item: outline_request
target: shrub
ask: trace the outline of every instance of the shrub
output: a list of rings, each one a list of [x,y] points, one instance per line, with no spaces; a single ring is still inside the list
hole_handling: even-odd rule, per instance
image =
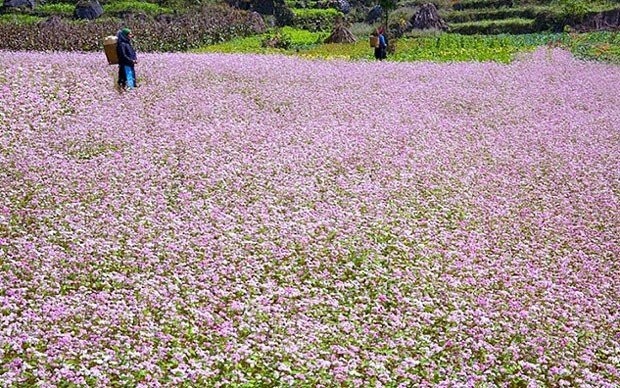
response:
[[[276,21],[276,25],[280,27],[292,25],[295,17],[295,15],[293,12],[286,4],[281,3],[277,4],[274,10],[274,14]]]
[[[266,35],[261,42],[261,47],[285,49],[289,49],[292,44],[292,40],[290,36],[289,36],[281,30],[279,29],[274,31],[267,34]]]
[[[343,14],[339,11],[329,8],[331,9],[293,9],[294,16],[293,25],[299,28],[306,29],[312,31],[319,31],[329,29],[333,26],[338,17],[343,17]]]
[[[222,6],[210,6],[193,13],[174,18],[170,23],[149,19],[133,19],[123,22],[118,19],[105,19],[77,22],[62,20],[53,26],[39,26],[22,23],[0,23],[0,36],[6,37],[0,40],[0,49],[42,51],[52,50],[67,51],[102,51],[102,37],[115,33],[122,26],[126,25],[134,30],[137,36],[136,47],[139,51],[183,51],[203,45],[230,39],[237,36],[245,36],[258,32],[251,22],[251,15],[245,11],[236,10]]]

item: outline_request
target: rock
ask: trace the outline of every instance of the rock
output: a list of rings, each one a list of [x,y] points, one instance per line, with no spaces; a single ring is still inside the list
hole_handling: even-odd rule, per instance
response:
[[[427,3],[422,5],[409,21],[413,29],[426,29],[447,30],[448,28],[446,23],[439,15],[438,11],[436,7],[433,3]]]
[[[620,31],[620,8],[589,15],[579,24],[575,26],[575,30],[582,32],[605,30],[616,31]]]
[[[350,12],[351,8],[349,1],[345,0],[337,0],[335,6],[336,4],[335,8],[342,12],[343,14],[347,14]]]
[[[374,7],[370,9],[366,18],[366,22],[371,24],[374,23],[381,18],[383,14],[383,10],[381,6],[379,5],[375,5]]]
[[[83,19],[92,20],[97,18],[101,16],[104,12],[102,7],[98,0],[86,0],[84,1],[78,1],[78,2],[74,11],[74,17],[78,19]]]
[[[5,0],[3,4],[3,8],[21,8],[23,7],[27,8],[34,9],[35,5],[35,0]]]

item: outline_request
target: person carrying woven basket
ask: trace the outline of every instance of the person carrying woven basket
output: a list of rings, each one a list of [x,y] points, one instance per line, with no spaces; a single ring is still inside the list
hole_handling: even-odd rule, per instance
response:
[[[138,62],[136,53],[132,45],[131,41],[133,37],[131,30],[127,28],[122,28],[117,35],[118,40],[117,43],[117,53],[119,61],[118,83],[120,88],[130,90],[137,86],[136,79],[135,66]]]
[[[376,29],[373,35],[378,37],[378,45],[374,49],[374,55],[377,60],[382,60],[387,58],[387,40],[385,36],[385,32],[383,27]]]

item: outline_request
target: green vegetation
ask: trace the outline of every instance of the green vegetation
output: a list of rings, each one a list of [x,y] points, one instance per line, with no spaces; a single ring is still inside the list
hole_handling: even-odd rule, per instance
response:
[[[35,24],[45,19],[36,16],[35,15],[25,14],[10,13],[6,14],[0,15],[0,24],[4,23],[9,24],[21,24],[28,25]]]
[[[442,13],[442,17],[451,23],[462,23],[486,20],[494,20],[516,18],[535,18],[538,14],[547,9],[546,7],[534,6],[528,7],[499,8],[487,9],[477,9],[458,11],[451,11]]]
[[[170,52],[185,51],[217,42],[227,41],[237,37],[253,35],[264,31],[264,27],[255,25],[247,12],[223,6],[205,6],[192,13],[171,16],[169,20],[151,17],[121,19],[109,16],[102,17],[94,21],[78,20],[63,18],[53,23],[35,24],[24,22],[0,23],[0,49],[11,50],[42,51],[102,51],[102,38],[114,33],[124,26],[138,32],[139,38],[136,43],[137,50],[143,52]],[[46,19],[33,19],[37,21]]]
[[[104,12],[112,14],[133,13],[144,13],[148,15],[155,15],[169,13],[173,12],[171,9],[159,6],[159,5],[151,3],[139,1],[116,1],[111,3],[104,5]]]
[[[518,34],[549,31],[558,32],[562,31],[566,25],[572,26],[577,25],[589,16],[620,7],[620,1],[616,0],[546,0],[459,0],[449,7],[445,7],[440,10],[441,15],[449,24],[453,32],[465,34],[500,34],[505,33]]]
[[[295,26],[312,31],[319,31],[329,29],[332,27],[336,19],[343,16],[343,14],[335,9],[331,8],[325,9],[310,9],[306,8],[298,9],[294,8],[292,9],[294,16],[293,22]]]
[[[271,53],[280,53],[284,54],[305,51],[321,45],[323,40],[329,35],[325,32],[313,32],[288,26],[281,28],[272,30],[263,34],[234,39],[229,41],[203,47],[193,51],[205,53],[210,52],[233,53],[260,53],[264,54]],[[273,40],[275,37],[286,42],[282,47],[271,47],[265,44],[266,41]]]
[[[0,49],[24,50],[77,49],[85,51],[101,50],[101,43],[89,37],[107,35],[126,25],[140,32],[139,51],[179,51],[241,53],[276,53],[314,58],[339,58],[349,60],[373,60],[373,54],[367,40],[370,33],[383,19],[372,25],[364,22],[369,4],[383,4],[390,12],[390,61],[487,61],[510,62],[517,54],[546,44],[569,49],[579,57],[620,63],[618,33],[604,32],[581,34],[568,34],[582,21],[598,12],[620,8],[620,0],[433,0],[449,27],[448,33],[415,31],[394,33],[395,29],[405,26],[417,7],[429,0],[375,0],[345,16],[336,8],[324,8],[328,2],[316,0],[285,0],[279,15],[264,16],[265,21],[282,27],[265,31],[265,27],[251,18],[248,12],[231,8],[217,0],[103,0],[104,16],[96,21],[72,21],[75,4],[60,0],[49,0],[37,4],[34,10],[24,9],[4,10],[0,18],[0,35],[10,37],[1,41]],[[351,44],[323,44],[338,19],[349,23],[349,30],[359,41]],[[62,21],[42,33],[36,24],[51,15],[62,16]],[[142,18],[125,18],[129,14],[144,14]]]
[[[45,15],[49,16],[54,15],[67,16],[71,16],[75,9],[75,4],[63,3],[51,3],[49,4],[42,4],[36,7],[36,13],[40,15]]]
[[[535,32],[536,28],[534,19],[518,18],[511,18],[509,19],[485,20],[462,23],[454,23],[450,24],[450,31],[453,32],[463,34],[500,34],[504,33],[517,34],[523,34]]]
[[[414,61],[427,60],[440,62],[453,61],[494,61],[504,63],[510,63],[518,53],[531,51],[540,46],[562,47],[570,50],[581,58],[609,61],[620,64],[620,34],[608,32],[596,32],[584,34],[575,34],[561,33],[557,34],[483,35],[470,35],[431,33],[399,39],[391,43],[396,45],[396,52],[388,58],[393,61]],[[202,47],[194,52],[251,53],[297,55],[309,58],[357,60],[373,60],[373,53],[366,40],[362,39],[352,44],[319,44],[326,35],[287,27],[278,32],[289,40],[289,48],[265,47],[262,43],[266,37],[274,35],[273,31],[265,34],[232,40],[228,42]]]
[[[613,63],[620,64],[620,33],[602,32],[596,32],[585,34],[565,34],[564,37],[568,36],[569,38],[562,40],[561,43],[568,47],[576,56],[581,58],[599,60]]]

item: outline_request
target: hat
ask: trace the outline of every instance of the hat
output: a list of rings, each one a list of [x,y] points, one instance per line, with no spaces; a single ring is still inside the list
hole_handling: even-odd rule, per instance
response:
[[[131,32],[132,31],[128,28],[123,28],[122,30],[121,28],[121,33],[126,36],[130,34]]]

